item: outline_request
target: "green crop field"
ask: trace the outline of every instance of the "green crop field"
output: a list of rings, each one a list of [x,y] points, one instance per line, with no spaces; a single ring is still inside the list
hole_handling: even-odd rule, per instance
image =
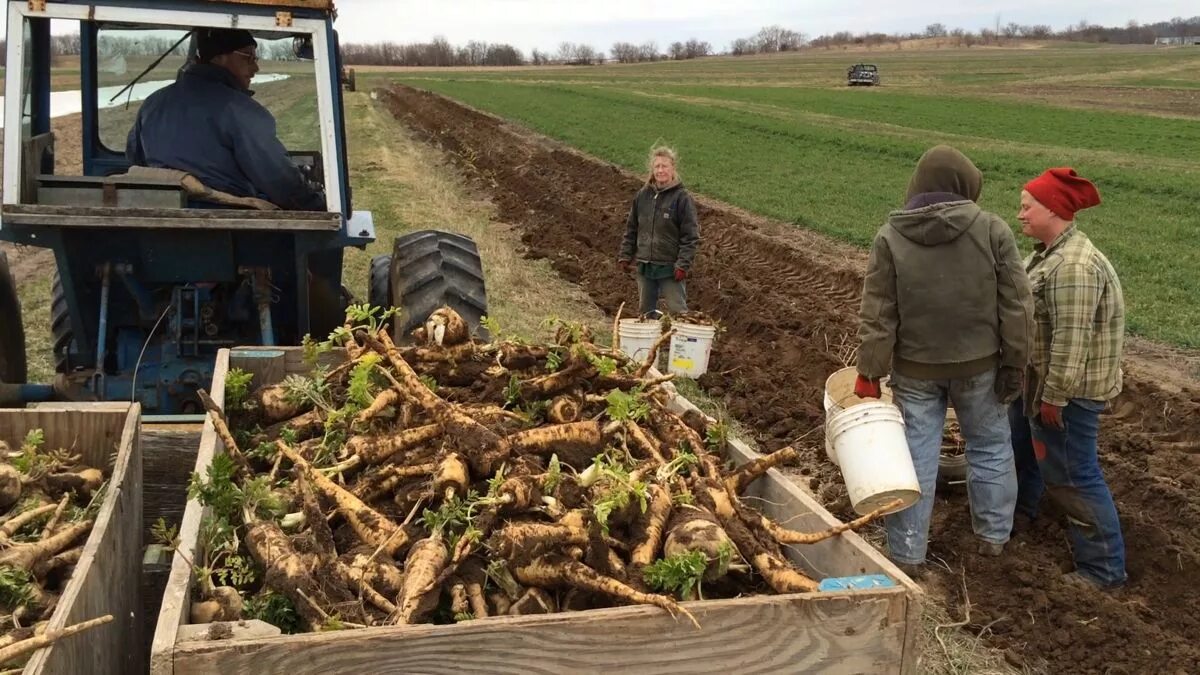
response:
[[[638,65],[498,70],[414,70],[366,75],[371,84],[395,80],[443,94],[515,121],[629,169],[642,170],[649,147],[659,140],[676,146],[682,156],[682,173],[691,189],[750,210],[866,246],[889,210],[900,207],[911,170],[921,153],[935,143],[950,143],[967,153],[985,174],[982,205],[1014,223],[1021,185],[1048,167],[1070,165],[1099,185],[1105,204],[1081,214],[1078,221],[1113,261],[1122,276],[1133,333],[1180,345],[1200,348],[1200,212],[1194,204],[1200,192],[1200,48],[1070,47],[1011,50],[956,49],[857,53],[825,51],[775,57],[720,58]],[[884,87],[851,89],[843,85],[846,67],[860,60],[879,64]]]

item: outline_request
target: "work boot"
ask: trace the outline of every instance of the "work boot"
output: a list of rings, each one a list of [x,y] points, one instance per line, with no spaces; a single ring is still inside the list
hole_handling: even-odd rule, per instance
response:
[[[1125,584],[1118,584],[1110,587],[1106,587],[1089,577],[1077,571],[1073,571],[1062,575],[1063,582],[1078,589],[1091,592],[1109,592],[1121,587]]]
[[[980,556],[989,557],[998,557],[1002,555],[1004,551],[1005,544],[991,542],[982,540],[978,543],[977,552]]]
[[[915,564],[898,562],[893,560],[893,564],[902,572],[911,579],[915,581],[923,579],[928,574],[928,567],[924,564]]]

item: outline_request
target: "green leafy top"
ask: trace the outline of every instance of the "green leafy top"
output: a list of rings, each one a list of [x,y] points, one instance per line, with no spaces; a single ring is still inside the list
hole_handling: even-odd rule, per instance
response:
[[[655,590],[670,592],[681,598],[691,598],[694,590],[697,597],[703,597],[700,593],[700,584],[708,565],[707,555],[702,551],[691,551],[684,553],[679,553],[657,561],[644,568],[643,574],[647,584]]]
[[[730,430],[728,421],[721,419],[709,427],[706,433],[705,443],[709,450],[714,453],[723,454],[730,435]]]
[[[606,398],[608,404],[607,411],[608,417],[614,421],[640,421],[648,418],[650,411],[650,405],[638,395],[640,393],[636,389],[628,393],[615,388]]]
[[[226,375],[224,393],[225,409],[230,411],[243,409],[247,398],[250,392],[250,387],[254,375],[239,368],[231,368]]]
[[[15,609],[30,602],[33,596],[33,579],[30,572],[21,568],[9,565],[0,565],[0,604],[9,609]]]
[[[302,340],[302,350],[304,363],[311,368],[316,366],[322,354],[331,351],[332,345],[330,341],[320,342],[313,339],[310,334],[305,334]]]
[[[512,374],[504,390],[505,403],[505,407],[516,405],[521,401],[521,382],[517,375]]]
[[[215,454],[211,462],[206,478],[202,478],[196,471],[191,474],[188,486],[188,497],[199,501],[204,505],[210,507],[214,514],[233,521],[239,517],[244,498],[234,481],[237,466],[227,454]]]
[[[301,622],[291,601],[285,596],[265,588],[255,595],[245,599],[243,607],[243,615],[248,619],[258,619],[276,626],[285,634],[294,634],[302,631]]]
[[[550,372],[554,372],[560,369],[564,363],[565,357],[561,351],[557,349],[552,349],[547,352],[546,366],[546,370]]]
[[[347,403],[355,405],[359,410],[367,408],[373,401],[377,389],[380,385],[376,368],[382,357],[374,352],[365,352],[351,371],[347,391]]]
[[[608,534],[608,521],[611,514],[625,508],[636,498],[639,504],[640,510],[644,513],[648,506],[648,484],[643,481],[633,479],[629,470],[617,461],[607,457],[601,456],[596,459],[595,465],[599,473],[597,484],[597,495],[593,501],[593,514],[603,533]]]
[[[363,329],[367,330],[369,334],[374,335],[400,310],[394,307],[386,309],[372,306],[367,303],[349,305],[346,310],[346,320],[352,326],[352,330]]]
[[[175,550],[180,542],[178,525],[168,525],[163,517],[159,517],[155,523],[151,526],[151,538],[154,543],[162,546],[169,551]]]
[[[696,454],[682,446],[676,453],[672,460],[658,468],[655,475],[660,482],[665,482],[673,476],[686,473],[700,462]]]
[[[20,453],[12,458],[12,464],[19,472],[33,478],[37,478],[52,470],[55,465],[55,459],[48,453],[41,452],[45,441],[44,432],[41,428],[31,430],[27,433],[21,447]]]
[[[562,465],[556,453],[550,458],[545,476],[542,483],[542,491],[546,494],[553,494],[561,483],[562,477]]]

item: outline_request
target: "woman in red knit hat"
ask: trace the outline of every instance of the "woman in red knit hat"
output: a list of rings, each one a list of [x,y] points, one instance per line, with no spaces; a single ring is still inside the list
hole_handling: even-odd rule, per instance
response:
[[[1101,204],[1100,194],[1094,185],[1070,168],[1051,168],[1024,186],[1019,214],[1023,234],[1039,241],[1026,263],[1036,307],[1036,326],[1023,397],[1009,411],[1018,477],[1018,514],[1032,520],[1044,493],[1068,514],[1068,529],[1076,570],[1064,576],[1064,581],[1080,587],[1108,589],[1123,585],[1126,579],[1124,542],[1113,498],[1100,469],[1097,448],[1100,412],[1122,389],[1120,361],[1124,335],[1124,306],[1121,285],[1112,264],[1074,223],[1076,212]]]

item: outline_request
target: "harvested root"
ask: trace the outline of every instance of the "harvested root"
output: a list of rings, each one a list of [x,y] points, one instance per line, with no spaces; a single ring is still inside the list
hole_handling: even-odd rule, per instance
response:
[[[285,443],[278,441],[277,446],[282,454],[310,479],[315,487],[336,504],[337,510],[347,521],[363,541],[383,548],[389,557],[393,557],[409,543],[408,537],[401,528],[363,502],[353,494],[335,483],[316,470]]]
[[[465,320],[456,312],[447,306],[443,307],[434,311],[426,321],[424,325],[425,332],[424,336],[429,344],[448,347],[459,345],[470,339],[469,328]]]
[[[435,535],[417,542],[410,550],[404,566],[406,571],[399,602],[399,612],[394,622],[408,624],[417,623],[433,610],[437,602],[437,589],[426,590],[432,581],[437,578],[448,561],[449,553],[441,537]]]
[[[0,649],[0,665],[8,663],[20,657],[47,646],[59,640],[111,622],[113,618],[112,614],[100,617],[69,626],[59,630],[49,631],[4,647]]]
[[[314,408],[261,432],[266,419],[254,405],[233,410],[228,426],[254,440],[248,467],[224,457],[214,459],[213,474],[233,485],[206,484],[200,499],[218,521],[232,526],[233,537],[196,550],[217,552],[197,565],[211,571],[194,606],[198,611],[211,601],[207,618],[235,616],[238,608],[219,607],[220,594],[253,593],[246,613],[262,617],[284,608],[305,630],[471,620],[490,616],[575,611],[633,603],[653,605],[680,615],[680,600],[816,590],[816,583],[784,556],[784,544],[827,537],[857,526],[859,521],[811,535],[790,532],[741,501],[737,494],[768,469],[796,455],[788,448],[736,470],[725,467],[724,447],[708,448],[712,429],[671,412],[672,390],[624,355],[593,343],[587,330],[560,322],[552,345],[446,343],[456,320],[449,314],[421,329],[429,345],[399,350],[369,309],[357,305],[339,338],[351,360],[309,376],[289,375],[288,389],[313,401]],[[221,568],[236,556],[253,558],[265,573],[229,592],[212,586],[239,578]],[[38,555],[37,573],[64,564]],[[209,410],[215,424],[226,420],[220,411]]]
[[[649,489],[650,493],[647,512],[638,524],[637,532],[634,537],[635,545],[632,551],[630,561],[635,567],[642,567],[651,564],[654,560],[662,543],[664,530],[671,513],[672,499],[669,491],[658,485],[651,485]]]
[[[875,520],[903,503],[902,499],[896,499],[850,522],[837,525],[821,532],[809,533],[795,531],[786,528],[766,517],[762,517],[762,526],[781,544],[813,544],[833,537],[847,531],[853,531]]]
[[[692,614],[668,597],[640,592],[616,580],[598,574],[588,566],[558,554],[549,554],[540,557],[527,564],[517,566],[514,573],[519,582],[527,585],[540,587],[577,588],[606,595],[635,604],[647,604],[659,607],[674,615],[683,614],[699,629],[699,625]]]
[[[799,453],[793,448],[789,446],[758,458],[739,467],[736,472],[725,479],[727,489],[734,494],[741,494],[749,484],[759,477],[763,475],[770,469],[790,461],[796,461],[799,457]]]

